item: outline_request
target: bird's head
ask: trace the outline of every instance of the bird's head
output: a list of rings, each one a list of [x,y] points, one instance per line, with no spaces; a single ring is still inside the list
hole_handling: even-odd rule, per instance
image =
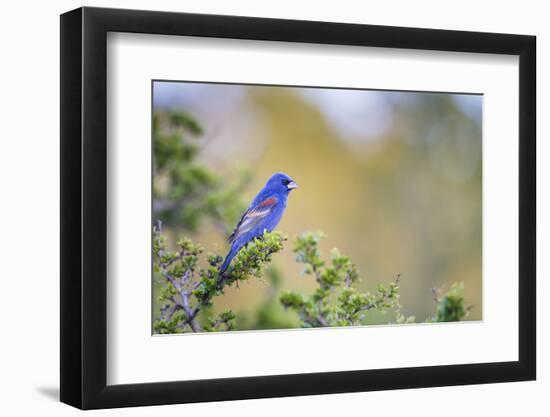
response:
[[[287,193],[294,189],[298,187],[297,183],[291,178],[287,175],[283,173],[274,173],[266,183],[266,187],[277,191],[278,192],[285,192]]]

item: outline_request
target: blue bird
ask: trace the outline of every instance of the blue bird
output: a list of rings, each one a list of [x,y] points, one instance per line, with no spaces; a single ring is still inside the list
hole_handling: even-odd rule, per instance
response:
[[[287,175],[283,173],[275,173],[269,179],[262,190],[258,193],[238,223],[228,240],[231,245],[231,248],[224,261],[220,269],[220,274],[224,273],[230,264],[232,260],[243,247],[252,240],[262,236],[265,230],[271,232],[279,223],[285,210],[287,203],[287,199],[290,191],[298,187],[296,183]]]

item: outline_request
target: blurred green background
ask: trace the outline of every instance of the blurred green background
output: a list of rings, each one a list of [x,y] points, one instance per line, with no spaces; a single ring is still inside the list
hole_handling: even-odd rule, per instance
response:
[[[448,289],[453,282],[464,281],[466,303],[473,306],[467,320],[481,320],[482,313],[482,96],[455,94],[260,86],[154,81],[153,86],[153,111],[157,114],[168,111],[180,111],[193,117],[202,127],[196,159],[223,178],[230,178],[248,171],[241,195],[246,206],[273,172],[282,171],[290,175],[301,187],[291,193],[285,214],[278,228],[292,240],[305,230],[321,230],[327,235],[320,244],[325,256],[334,246],[350,257],[360,270],[361,288],[370,289],[381,283],[390,283],[399,273],[403,311],[421,321],[433,314],[435,306],[431,287]],[[278,291],[289,289],[310,293],[315,287],[313,277],[301,275],[301,266],[294,261],[289,241],[283,252],[274,257],[274,270],[267,274],[265,281],[251,280],[229,290],[215,301],[215,311],[231,308],[237,315],[239,329],[285,327],[298,325],[293,313],[284,311],[276,301]],[[162,219],[167,237],[185,234],[208,251],[225,255],[228,249],[224,235],[213,221],[203,221],[194,231],[182,230],[160,210],[154,210],[153,220]],[[153,189],[163,189],[163,178],[154,175]],[[385,318],[374,316],[371,323],[388,322]],[[156,281],[153,286],[155,299],[160,285]],[[154,201],[154,207],[162,206],[162,201]],[[160,309],[154,304],[154,318]]]

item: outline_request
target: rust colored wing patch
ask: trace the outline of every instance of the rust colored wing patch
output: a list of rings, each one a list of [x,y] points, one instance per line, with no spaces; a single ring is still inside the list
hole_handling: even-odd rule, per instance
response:
[[[277,200],[275,197],[272,197],[268,198],[262,202],[257,206],[258,208],[265,207],[273,206],[276,204]]]
[[[251,230],[261,222],[275,207],[278,201],[276,197],[269,197],[245,212],[230,236],[228,239],[229,243],[232,243],[241,236]]]

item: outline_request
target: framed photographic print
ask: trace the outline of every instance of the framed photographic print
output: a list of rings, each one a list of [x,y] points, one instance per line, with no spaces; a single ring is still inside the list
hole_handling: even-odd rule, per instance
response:
[[[535,140],[535,38],[530,36],[145,11],[81,8],[61,15],[61,401],[85,409],[531,380],[536,378],[535,256],[536,243]]]

